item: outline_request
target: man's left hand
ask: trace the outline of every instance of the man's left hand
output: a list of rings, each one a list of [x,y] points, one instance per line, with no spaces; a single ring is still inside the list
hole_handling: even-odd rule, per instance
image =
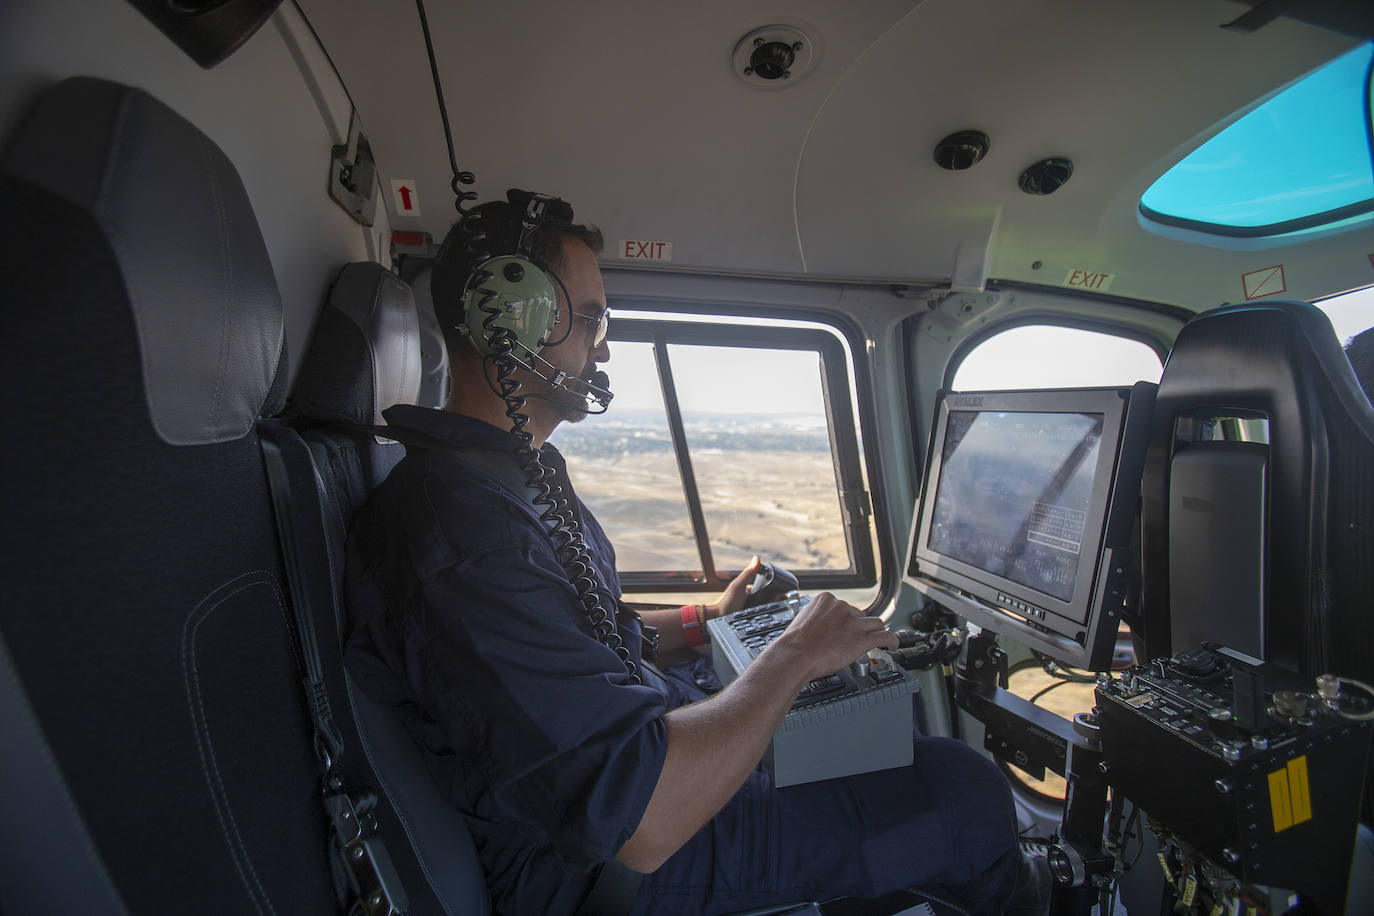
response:
[[[707,619],[713,619],[739,610],[743,608],[750,592],[752,579],[756,576],[762,565],[760,558],[755,556],[747,567],[737,575],[733,581],[728,585],[719,600],[714,604],[705,606],[705,615]]]

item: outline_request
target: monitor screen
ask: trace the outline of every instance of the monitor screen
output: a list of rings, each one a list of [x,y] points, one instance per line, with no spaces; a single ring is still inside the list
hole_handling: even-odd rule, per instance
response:
[[[1133,388],[964,393],[942,395],[937,406],[929,457],[916,513],[905,581],[978,625],[1006,635],[1069,664],[1101,669],[1109,664],[1121,609],[1137,565],[1132,550],[1147,424],[1155,386],[1143,382]]]
[[[1066,602],[1072,599],[1079,569],[1104,421],[1102,413],[1063,413],[951,410],[942,447],[941,469],[927,546],[933,551],[1006,578]]]

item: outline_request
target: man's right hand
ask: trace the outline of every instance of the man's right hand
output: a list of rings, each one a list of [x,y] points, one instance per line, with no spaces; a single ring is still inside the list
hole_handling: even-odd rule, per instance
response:
[[[881,618],[865,615],[851,605],[826,592],[818,595],[800,611],[787,628],[765,651],[777,651],[791,656],[790,664],[803,666],[807,681],[834,673],[876,648],[897,649],[898,637],[889,631]]]
[[[839,671],[877,646],[895,649],[899,642],[878,617],[869,617],[827,593],[821,593],[790,624],[726,689],[706,700],[680,707],[662,717],[667,730],[667,747],[659,779],[637,827],[616,858],[632,869],[646,873],[657,869],[729,800],[760,760],[800,689],[809,681]]]

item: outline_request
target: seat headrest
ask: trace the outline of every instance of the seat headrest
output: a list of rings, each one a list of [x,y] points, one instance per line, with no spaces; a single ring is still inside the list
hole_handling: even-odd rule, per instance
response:
[[[330,291],[290,399],[296,412],[307,419],[365,425],[385,425],[382,411],[395,404],[416,404],[422,373],[420,322],[411,288],[377,263],[363,262],[345,265]]]
[[[166,106],[139,90],[95,78],[79,77],[63,81],[45,92],[21,129],[3,166],[7,172],[87,210],[106,234],[120,266],[139,341],[145,395],[152,425],[162,439],[171,445],[198,445],[235,440],[249,432],[259,416],[278,412],[281,400],[273,385],[285,362],[281,303],[270,259],[246,192],[233,165],[212,140]]]
[[[446,342],[434,309],[431,287],[432,268],[426,265],[411,280],[420,322],[423,373],[417,402],[419,406],[441,408],[447,403],[451,385],[451,375]]]

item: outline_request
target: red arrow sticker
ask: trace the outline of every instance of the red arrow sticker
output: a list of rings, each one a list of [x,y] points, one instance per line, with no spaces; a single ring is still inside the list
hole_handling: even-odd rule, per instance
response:
[[[391,185],[393,196],[393,211],[395,215],[400,216],[419,217],[421,214],[415,182],[408,180],[391,179]]]
[[[1245,300],[1251,300],[1281,293],[1286,291],[1286,281],[1283,265],[1276,265],[1247,273],[1242,276]]]

